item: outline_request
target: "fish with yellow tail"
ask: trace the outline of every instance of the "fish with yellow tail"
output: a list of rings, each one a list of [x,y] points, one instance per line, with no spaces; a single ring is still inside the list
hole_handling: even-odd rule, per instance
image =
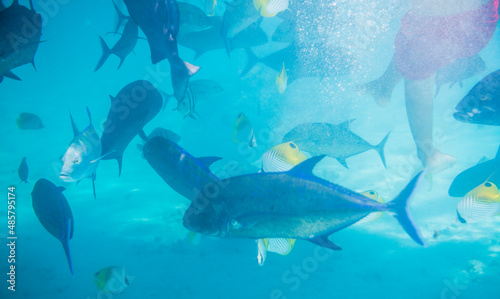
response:
[[[287,86],[288,77],[286,72],[285,65],[283,62],[283,67],[281,72],[280,74],[276,76],[276,85],[278,88],[279,93],[283,93],[286,90]]]
[[[256,140],[252,124],[248,117],[243,113],[239,113],[236,120],[234,124],[233,137],[233,141],[236,143],[247,143],[250,148],[253,148],[257,146]]]
[[[500,196],[498,188],[493,182],[486,181],[466,194],[464,198],[457,204],[457,212],[458,220],[462,223],[473,223],[478,222],[492,216],[500,214]]]
[[[267,252],[273,252],[277,253],[281,255],[288,255],[291,251],[294,246],[296,239],[276,238],[271,238],[269,239],[259,239],[257,242],[258,246],[258,250],[257,259],[260,266],[264,266],[263,265],[267,256]]]
[[[107,293],[121,293],[126,287],[130,285],[132,278],[126,275],[125,268],[120,266],[111,266],[100,270],[94,274],[94,282],[97,288],[101,291]]]
[[[287,9],[288,9],[289,4],[289,0],[254,0],[254,5],[258,12],[259,11],[262,17],[273,17],[277,15],[279,13]]]
[[[360,193],[368,198],[369,198],[381,203],[385,203],[384,199],[375,191],[374,190],[370,190]],[[382,216],[383,212],[373,212],[375,213],[371,213],[364,218],[357,222],[356,224],[361,224],[369,222],[376,220]]]

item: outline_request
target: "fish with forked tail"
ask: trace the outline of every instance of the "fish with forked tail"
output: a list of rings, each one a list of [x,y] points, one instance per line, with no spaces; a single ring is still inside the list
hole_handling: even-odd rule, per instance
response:
[[[55,237],[62,243],[68,262],[71,273],[74,275],[73,267],[69,247],[69,240],[73,237],[74,225],[74,221],[71,209],[66,199],[62,193],[66,189],[63,187],[59,187],[48,180],[42,178],[36,182],[36,183],[31,194],[32,198],[32,203],[33,209],[38,219],[42,225],[49,233]]]
[[[101,137],[102,149],[102,160],[116,159],[119,167],[119,174],[121,174],[122,159],[123,153],[130,142],[137,134],[145,134],[142,130],[145,125],[158,114],[161,109],[163,102],[162,96],[158,90],[149,82],[144,80],[138,80],[127,85],[114,97],[110,95],[111,103],[111,107],[104,125],[104,131]]]
[[[146,36],[150,47],[152,64],[155,64],[165,59],[169,60],[171,71],[171,78],[175,96],[179,100],[183,100],[188,84],[189,78],[199,70],[199,67],[184,61],[179,57],[178,48],[176,39],[179,29],[180,15],[176,0],[124,0],[130,15],[135,22],[142,30]]]
[[[426,246],[409,213],[409,203],[416,187],[423,176],[421,173],[414,177],[394,200],[386,204],[375,201],[363,195],[316,177],[312,172],[314,166],[326,156],[316,156],[299,164],[287,172],[273,173],[258,173],[232,177],[218,182],[222,187],[216,193],[207,195],[200,193],[191,204],[184,216],[184,226],[192,231],[222,238],[248,238],[252,239],[281,238],[303,239],[324,247],[335,250],[342,249],[328,239],[328,236],[357,222],[373,212],[386,211],[394,216],[409,236],[417,243]]]
[[[337,125],[326,123],[307,123],[296,126],[283,137],[283,142],[293,141],[302,150],[315,155],[325,154],[338,160],[343,166],[347,168],[346,159],[350,157],[364,152],[373,149],[377,151],[385,168],[386,164],[384,153],[384,149],[389,133],[384,138],[378,145],[372,145],[351,131],[349,127],[353,120],[349,120]]]

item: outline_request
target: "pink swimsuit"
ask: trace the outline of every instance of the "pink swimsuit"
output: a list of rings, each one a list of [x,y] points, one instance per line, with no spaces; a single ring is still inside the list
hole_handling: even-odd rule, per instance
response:
[[[466,58],[474,55],[484,48],[492,37],[498,21],[498,10],[499,0],[491,0],[490,2],[476,9],[453,15],[436,17],[417,15],[409,11],[401,20],[401,26],[395,40],[395,48],[394,61],[396,69],[404,78],[412,80],[422,80],[429,77],[439,69],[449,64],[458,58]]]

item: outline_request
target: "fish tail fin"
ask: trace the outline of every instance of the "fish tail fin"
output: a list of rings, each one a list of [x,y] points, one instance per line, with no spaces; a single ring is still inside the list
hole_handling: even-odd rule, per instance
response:
[[[125,59],[125,57],[121,57],[120,60],[120,62],[117,68],[117,69],[121,69],[120,68],[122,65]]]
[[[111,50],[107,45],[102,37],[99,36],[103,53],[94,70],[94,72],[100,69],[101,67],[105,62],[111,54]]]
[[[183,62],[186,67],[188,71],[189,76],[192,76],[197,73],[200,69],[200,67],[196,65],[194,65],[185,61],[183,61]]]
[[[124,23],[129,17],[122,13],[116,4],[115,1],[112,1],[114,7],[118,17],[118,21],[115,29],[115,33],[117,33],[122,23]]]
[[[72,276],[74,277],[73,265],[72,263],[69,246],[69,240],[71,237],[70,235],[71,233],[68,233],[65,238],[61,240],[62,245],[64,249],[65,253]],[[71,224],[71,219],[68,219],[68,226],[67,228],[68,232],[70,232],[72,227]]]
[[[374,148],[378,153],[380,157],[385,168],[387,168],[385,157],[384,150],[385,145],[390,134],[390,131],[379,144],[374,147]]]
[[[409,212],[409,204],[416,188],[419,183],[424,176],[424,170],[414,177],[395,199],[388,203],[387,204],[388,211],[400,224],[409,236],[417,243],[422,246],[426,246],[424,241],[419,231],[415,225]]]
[[[165,92],[162,90],[158,89],[161,94],[162,94],[163,100],[163,106],[162,111],[164,111],[168,103],[171,98],[174,98],[174,94],[169,94]]]
[[[122,158],[123,154],[124,153],[120,154],[116,157],[117,163],[118,161],[119,172],[119,176],[121,176],[122,164]]]
[[[37,69],[35,64],[34,57],[31,61],[31,63],[35,71],[37,71]]]
[[[240,76],[243,76],[247,74],[259,61],[259,59],[253,52],[250,48],[245,48],[245,50],[247,54],[247,63],[245,67],[241,73]]]

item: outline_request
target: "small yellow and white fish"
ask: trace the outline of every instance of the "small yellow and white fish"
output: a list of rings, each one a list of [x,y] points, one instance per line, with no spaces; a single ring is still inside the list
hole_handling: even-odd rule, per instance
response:
[[[292,142],[288,142],[280,144],[273,147],[264,153],[262,157],[262,172],[284,172],[289,170],[298,164],[306,160],[306,156],[301,152],[296,144]]]
[[[267,252],[273,252],[277,253],[281,255],[286,255],[290,253],[295,243],[295,239],[275,238],[270,238],[268,239],[260,239],[256,242],[258,242],[258,250],[257,259],[260,266],[263,265],[267,256]]]
[[[217,5],[217,0],[204,0],[204,9],[207,16],[214,16],[215,14],[215,9]]]
[[[273,17],[277,14],[287,9],[288,9],[289,4],[289,0],[254,0],[254,5],[256,9],[260,12],[261,16],[266,17]]]
[[[247,116],[243,113],[239,113],[239,114],[234,125],[233,141],[237,143],[247,143],[250,148],[253,148],[257,146],[255,137],[253,127],[250,121]]]
[[[287,81],[288,79],[285,67],[285,65],[283,62],[283,66],[282,70],[280,74],[276,76],[276,85],[278,88],[279,93],[283,93],[286,90],[287,86]]]
[[[120,266],[111,266],[100,270],[94,274],[94,281],[98,289],[103,292],[110,293],[120,293],[130,284],[131,278],[126,275],[125,268]]]
[[[376,220],[382,216],[384,212],[373,212],[368,215],[357,222],[356,224],[361,224],[369,222]],[[379,196],[377,192],[373,190],[369,190],[369,191],[362,192],[361,194],[369,198],[379,202],[381,203],[385,203],[384,199],[380,196]]]
[[[494,216],[500,213],[500,196],[498,188],[494,183],[487,181],[467,193],[457,206],[457,212],[458,220],[462,223],[475,223],[491,216]]]

